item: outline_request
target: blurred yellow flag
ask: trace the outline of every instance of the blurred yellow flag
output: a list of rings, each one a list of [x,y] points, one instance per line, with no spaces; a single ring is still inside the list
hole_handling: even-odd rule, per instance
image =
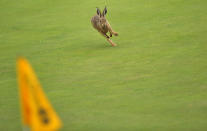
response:
[[[26,59],[20,57],[17,61],[17,70],[18,80],[20,93],[20,97],[22,116],[22,121],[24,125],[24,126],[28,126],[31,130],[32,131],[54,131],[58,130],[61,126],[62,124],[59,118],[46,97],[38,81],[32,68]]]

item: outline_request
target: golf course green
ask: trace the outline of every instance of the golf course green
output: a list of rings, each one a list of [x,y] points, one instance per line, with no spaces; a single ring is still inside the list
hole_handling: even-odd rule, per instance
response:
[[[104,0],[20,0],[16,1],[0,0],[0,131],[22,131],[18,86],[16,74],[16,57],[22,56],[28,59],[36,73],[42,86],[44,91],[63,123],[62,131],[207,131],[207,0]],[[103,10],[106,4],[108,11],[106,17],[115,31],[119,33],[119,36],[113,36],[112,41],[116,43],[117,47],[113,47],[91,26],[91,17],[96,14],[96,6]]]

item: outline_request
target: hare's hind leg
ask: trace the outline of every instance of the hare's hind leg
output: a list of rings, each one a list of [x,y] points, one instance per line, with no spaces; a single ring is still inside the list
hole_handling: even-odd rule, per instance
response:
[[[118,36],[118,33],[114,31],[110,28],[109,29],[110,37],[112,37],[112,35]]]
[[[110,34],[110,37],[112,37],[112,34],[116,36],[118,36],[118,33],[114,31],[113,30],[110,26],[109,30]]]
[[[108,30],[110,33],[110,37],[112,37],[112,35],[118,36],[118,33],[114,31],[113,30],[110,24],[107,22]]]
[[[116,36],[118,36],[118,33],[113,31],[113,34]]]

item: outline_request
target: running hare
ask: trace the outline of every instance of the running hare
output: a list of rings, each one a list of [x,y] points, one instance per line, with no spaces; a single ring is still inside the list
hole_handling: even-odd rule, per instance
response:
[[[105,17],[105,16],[107,12],[107,8],[105,7],[102,13],[101,12],[99,8],[97,8],[97,13],[96,15],[92,17],[91,22],[94,28],[103,35],[112,46],[116,46],[116,44],[112,42],[112,40],[108,39],[113,36],[112,35],[118,36],[118,33],[113,31],[109,23]],[[108,31],[110,33],[110,37],[107,34]]]

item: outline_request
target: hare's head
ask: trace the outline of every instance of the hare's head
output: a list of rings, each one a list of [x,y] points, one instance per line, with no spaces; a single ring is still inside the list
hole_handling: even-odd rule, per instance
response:
[[[101,12],[99,8],[97,8],[97,15],[101,18],[99,19],[100,21],[101,26],[105,26],[106,25],[106,21],[107,21],[105,17],[105,16],[107,12],[107,8],[105,7],[102,13]]]

